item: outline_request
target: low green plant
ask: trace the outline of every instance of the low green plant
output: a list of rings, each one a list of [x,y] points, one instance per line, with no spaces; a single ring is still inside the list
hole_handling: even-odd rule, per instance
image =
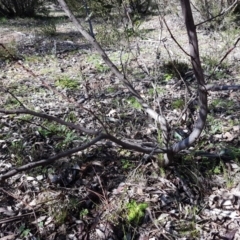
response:
[[[109,93],[112,93],[116,91],[114,87],[109,87],[105,90]]]
[[[66,76],[61,78],[60,78],[55,81],[55,85],[62,88],[65,88],[73,90],[74,89],[78,89],[79,87],[79,81],[75,79],[70,78]]]
[[[66,126],[60,125],[54,123],[44,122],[43,125],[45,127],[40,127],[38,128],[38,132],[44,137],[50,137],[51,135],[64,133],[66,130]]]
[[[78,118],[75,112],[73,111],[74,112],[70,112],[66,118],[65,120],[68,121],[75,122],[79,119]]]
[[[5,17],[0,17],[0,23],[3,24],[8,22],[7,18]]]
[[[135,97],[129,97],[127,100],[128,104],[134,108],[139,110],[143,107],[141,105]]]
[[[217,107],[219,108],[223,108],[227,110],[230,108],[232,108],[234,106],[234,102],[233,100],[225,99],[214,99],[211,103],[210,108],[211,106],[215,108]]]
[[[120,150],[119,154],[123,157],[128,157],[132,154],[131,153],[129,150],[123,149],[121,150]]]
[[[133,165],[130,161],[126,159],[122,159],[121,161],[122,165],[122,168],[125,169],[129,169],[133,167]]]
[[[213,169],[213,173],[218,175],[219,174],[221,173],[221,166],[219,165],[215,166]]]
[[[219,144],[219,149],[220,149],[219,153],[219,157],[224,156],[225,156],[232,159],[238,161],[236,160],[240,159],[240,149],[238,147],[226,145],[227,144],[221,144],[220,146]]]
[[[171,103],[173,104],[171,104],[173,109],[183,109],[185,105],[185,103],[183,99],[179,99],[175,100]]]
[[[85,216],[89,213],[89,210],[85,208],[86,209],[82,209],[80,212],[80,218],[84,217]]]
[[[30,229],[26,228],[25,224],[22,224],[19,229],[20,233],[20,236],[23,238],[29,237],[28,236],[30,232]]]
[[[75,140],[76,140],[80,139],[78,135],[77,135],[73,132],[69,131],[71,132],[66,132],[62,135],[65,136],[64,140],[59,143],[58,143],[56,147],[61,149],[69,146],[69,144],[70,144]]]
[[[167,74],[164,74],[164,81],[168,81],[172,79],[173,79],[173,74],[169,73],[165,73]]]
[[[223,128],[222,122],[221,122],[217,119],[212,116],[213,115],[208,114],[207,119],[207,123],[208,133],[213,134],[221,133],[222,132],[222,128]]]
[[[132,200],[132,201],[128,203],[126,207],[127,211],[127,219],[130,224],[138,225],[139,224],[141,220],[144,216],[145,211],[148,206],[148,204],[146,203],[138,203],[134,200]]]
[[[146,31],[142,31],[141,32],[140,27],[143,21],[142,20],[138,15],[135,15],[131,20],[132,25],[129,28],[128,25],[124,28],[124,33],[126,37],[126,39],[132,38],[135,37],[135,38],[138,37],[142,37],[143,32],[145,36]]]
[[[93,65],[93,67],[95,67],[98,72],[104,73],[110,70],[110,68],[105,64],[103,62],[99,55],[95,54],[91,54],[91,55],[87,57],[87,62]]]
[[[183,222],[179,222],[179,231],[182,237],[187,237],[193,239],[198,239],[200,233],[198,229],[196,228],[196,224],[193,220],[192,222],[182,221]]]
[[[21,105],[20,104],[15,98],[9,97],[8,97],[5,102],[4,106],[8,109],[17,108]]]

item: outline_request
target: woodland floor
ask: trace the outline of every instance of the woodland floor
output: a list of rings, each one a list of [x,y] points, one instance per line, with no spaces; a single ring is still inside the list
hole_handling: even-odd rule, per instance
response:
[[[160,156],[150,156],[122,149],[109,142],[100,142],[83,151],[48,165],[22,172],[2,183],[0,189],[0,239],[126,239],[150,240],[159,239],[240,239],[240,122],[240,91],[209,92],[209,113],[206,127],[197,143],[178,157],[174,165],[164,168],[159,166]],[[0,83],[1,89],[0,108],[12,109],[21,107],[15,96],[28,108],[48,114],[95,129],[102,127],[96,115],[112,133],[120,139],[129,138],[133,141],[160,142],[156,124],[143,113],[138,104],[122,84],[109,70],[97,54],[67,19],[59,19],[54,36],[46,36],[48,30],[43,19],[19,19],[3,21],[0,26],[0,40],[16,58],[9,56],[1,61]],[[179,48],[165,28],[161,30],[158,16],[148,16],[140,26],[140,36],[132,36],[129,44],[120,41],[116,46],[109,44],[111,40],[107,35],[100,36],[99,23],[92,22],[97,34],[113,62],[127,74],[135,87],[154,109],[158,109],[160,104],[163,112],[173,128],[173,141],[177,141],[183,137],[180,130],[188,131],[183,112],[186,93],[185,86],[173,71],[172,62],[184,70],[183,74],[191,68],[188,58]],[[67,149],[70,149],[90,140],[90,137],[67,128],[58,124],[27,115],[6,115],[0,112],[0,175],[25,164],[47,158]],[[209,75],[221,58],[234,43],[234,35],[227,30],[219,32],[211,32],[201,28],[198,32],[200,50],[205,74]],[[216,72],[207,82],[221,84],[240,84],[240,63],[237,54],[240,50],[238,46],[218,68]],[[188,43],[183,22],[179,17],[167,16],[166,20],[175,38],[187,50]],[[209,152],[210,159],[206,154],[202,157],[194,155],[195,151]],[[195,88],[193,80],[189,85],[194,92]]]

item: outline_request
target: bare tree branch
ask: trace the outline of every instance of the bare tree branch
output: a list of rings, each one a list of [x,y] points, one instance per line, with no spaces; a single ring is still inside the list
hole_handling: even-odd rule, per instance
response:
[[[173,40],[178,46],[186,55],[190,57],[190,56],[184,49],[176,39],[172,33],[172,32],[169,27],[164,17],[162,17],[164,23],[167,28],[168,31],[170,35]]]
[[[18,168],[11,170],[5,174],[1,175],[0,176],[0,182],[10,177],[11,177],[20,172],[34,168],[38,166],[41,166],[46,165],[52,163],[57,160],[61,158],[69,156],[74,153],[81,151],[93,145],[97,142],[104,138],[104,135],[101,134],[99,135],[91,141],[79,147],[70,150],[64,151],[66,152],[61,153],[49,158],[50,159],[45,159],[29,163]]]
[[[160,127],[162,131],[164,142],[166,146],[168,145],[170,138],[170,129],[166,120],[163,116],[160,115],[148,106],[148,105],[139,94],[133,87],[129,80],[121,73],[114,63],[110,60],[108,56],[97,41],[85,30],[81,24],[73,14],[69,8],[64,0],[58,0],[58,1],[62,8],[68,16],[70,20],[74,23],[79,32],[92,44],[105,62],[116,76],[121,80],[128,89],[138,100],[142,106],[145,111],[156,121],[160,123]]]
[[[221,59],[215,68],[212,73],[208,78],[209,80],[213,74],[214,74],[217,69],[228,55],[235,49],[237,45],[240,40],[240,36],[235,42],[233,46],[233,47],[230,48]]]
[[[132,150],[148,154],[167,153],[169,152],[169,150],[163,149],[161,149],[155,146],[154,148],[150,147],[143,147],[139,145],[121,141],[113,136],[108,134],[100,133],[100,134],[89,142],[82,145],[78,147],[66,151],[49,158],[37,161],[34,161],[30,163],[26,164],[22,166],[9,171],[6,173],[2,175],[0,175],[0,182],[5,180],[10,177],[11,177],[20,172],[26,171],[39,166],[42,166],[50,164],[61,158],[70,156],[71,155],[75,153],[83,150],[90,147],[91,146],[104,139],[107,139],[112,141],[126,149]]]
[[[231,10],[237,6],[239,0],[234,0],[236,1],[231,4],[233,5],[230,5],[227,9],[223,9],[220,14],[217,15],[212,17],[211,18],[199,23],[195,25],[196,27],[203,24],[207,22],[209,22],[215,19],[224,15]],[[195,10],[197,8],[192,4],[194,6]]]
[[[99,133],[99,131],[88,129],[83,127],[79,125],[74,124],[69,122],[67,122],[59,118],[43,113],[36,112],[32,110],[26,109],[27,108],[23,109],[18,109],[12,110],[0,109],[0,113],[9,114],[27,114],[42,118],[46,119],[50,121],[54,121],[58,123],[66,126],[73,129],[86,133],[91,135],[95,135]]]

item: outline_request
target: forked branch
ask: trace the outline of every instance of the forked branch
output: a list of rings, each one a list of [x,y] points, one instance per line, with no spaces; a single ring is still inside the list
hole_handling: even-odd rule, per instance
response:
[[[74,24],[77,29],[92,45],[94,47],[111,70],[123,83],[128,89],[138,100],[142,106],[145,111],[156,121],[160,123],[160,127],[162,131],[164,143],[167,148],[169,143],[170,137],[170,129],[167,122],[165,118],[149,107],[148,105],[134,88],[130,82],[119,70],[115,64],[111,61],[106,53],[98,42],[85,30],[81,24],[81,23],[74,15],[69,8],[64,0],[58,0],[58,1],[62,8]]]

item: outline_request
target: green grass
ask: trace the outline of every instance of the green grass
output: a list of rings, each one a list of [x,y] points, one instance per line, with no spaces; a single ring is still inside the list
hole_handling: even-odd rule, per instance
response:
[[[64,77],[62,77],[58,79],[55,81],[55,85],[61,88],[72,89],[70,90],[77,89],[78,89],[80,84],[78,80],[70,78],[66,76]]]
[[[143,107],[141,105],[135,97],[129,97],[127,100],[128,104],[132,107],[138,110],[139,110]]]
[[[108,72],[110,69],[103,61],[99,55],[97,54],[92,54],[90,55],[86,58],[86,60],[87,62],[93,65],[93,66],[98,72],[103,73]]]
[[[229,108],[233,108],[235,103],[234,102],[233,100],[225,99],[215,99],[211,102],[210,107],[211,108],[222,108],[226,110],[227,112]]]

